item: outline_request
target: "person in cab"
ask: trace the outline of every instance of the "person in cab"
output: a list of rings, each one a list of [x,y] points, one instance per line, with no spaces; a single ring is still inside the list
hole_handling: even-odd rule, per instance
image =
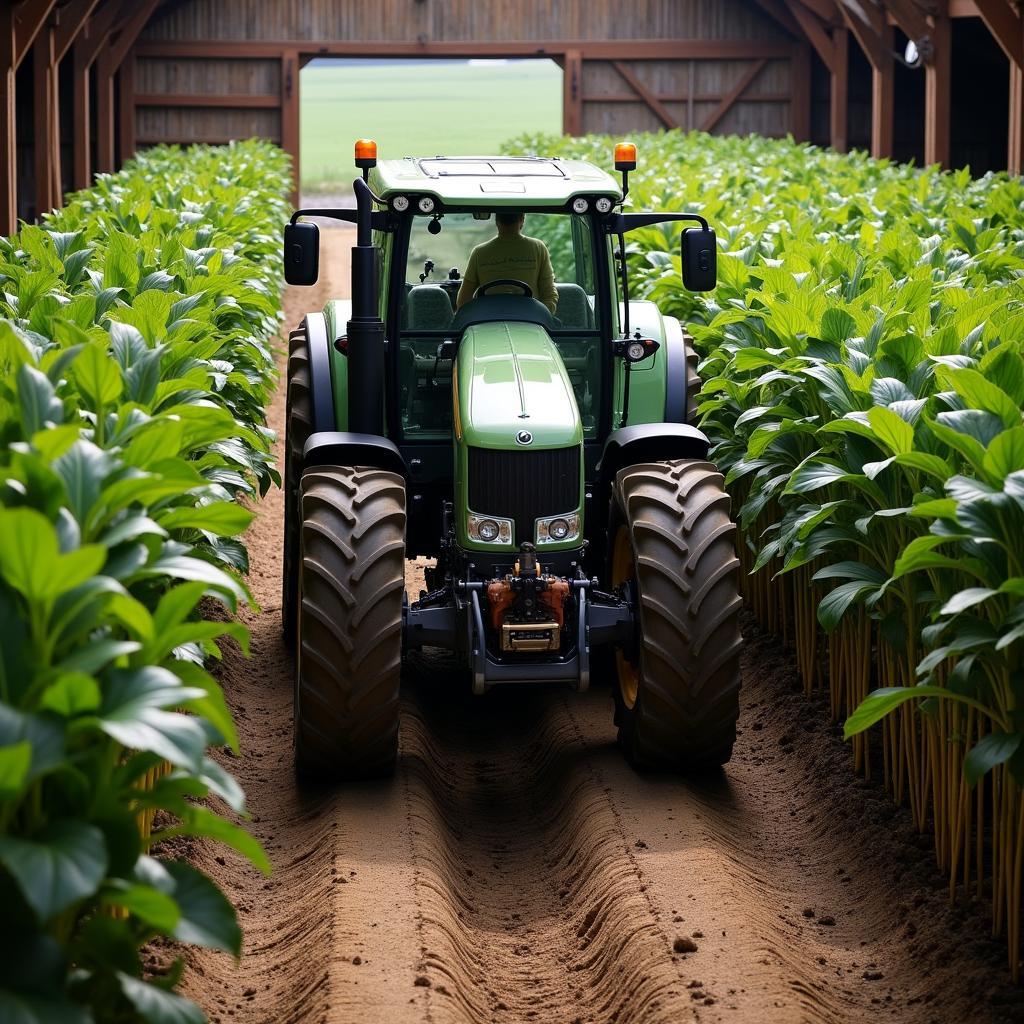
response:
[[[525,214],[512,212],[499,212],[495,214],[497,233],[493,239],[475,246],[470,255],[456,302],[457,310],[472,299],[478,287],[502,279],[520,281],[529,286],[534,296],[554,314],[559,301],[549,253],[543,241],[523,234]]]

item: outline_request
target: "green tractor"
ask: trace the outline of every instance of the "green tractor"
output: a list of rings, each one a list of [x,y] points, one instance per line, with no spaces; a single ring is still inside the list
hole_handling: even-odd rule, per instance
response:
[[[375,144],[362,139],[356,147],[355,209],[298,210],[285,230],[286,279],[295,286],[318,280],[320,229],[306,217],[329,217],[356,224],[350,300],[333,300],[291,332],[288,358],[283,620],[286,638],[296,651],[294,738],[297,771],[305,777],[357,778],[389,774],[398,751],[400,674],[404,653],[427,646],[451,651],[475,694],[503,684],[564,684],[583,692],[598,675],[611,679],[620,744],[639,768],[695,770],[724,764],[731,756],[739,705],[740,649],[738,571],[730,504],[703,433],[694,426],[697,362],[679,322],[648,301],[629,301],[625,240],[634,228],[682,220],[682,281],[691,291],[709,291],[716,283],[716,237],[703,218],[691,214],[622,212],[636,147],[616,146],[618,180],[587,162],[542,158],[410,158],[377,162]],[[508,212],[524,215],[526,235],[545,241],[558,301],[540,302],[528,283],[508,275],[466,292],[459,268]],[[407,559],[427,558],[426,588],[412,601],[404,589]]]

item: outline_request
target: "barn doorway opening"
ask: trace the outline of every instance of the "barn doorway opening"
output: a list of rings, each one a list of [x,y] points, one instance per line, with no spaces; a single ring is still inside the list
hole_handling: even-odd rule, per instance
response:
[[[497,152],[505,141],[520,135],[562,131],[563,72],[551,59],[349,59],[317,57],[301,70],[300,107],[300,172],[303,205],[318,205],[333,197],[338,202],[348,194],[353,176],[352,143],[357,137],[375,138],[381,159],[418,155],[477,155]]]

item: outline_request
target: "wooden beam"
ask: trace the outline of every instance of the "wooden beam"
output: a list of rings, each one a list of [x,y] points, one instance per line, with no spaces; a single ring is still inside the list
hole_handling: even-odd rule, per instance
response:
[[[791,132],[796,142],[806,142],[811,140],[812,106],[812,73],[811,50],[809,43],[801,42],[795,48],[791,61],[790,80]]]
[[[116,36],[109,46],[108,63],[115,71],[119,69],[144,28],[162,0],[137,0],[131,6],[134,10],[120,26]]]
[[[925,147],[924,160],[926,165],[937,164],[948,168],[950,160],[951,96],[951,21],[947,18],[941,17],[936,20],[931,36],[933,49],[931,62],[926,65],[925,120]]]
[[[892,61],[892,45],[884,46],[881,35],[881,26],[877,29],[871,24],[862,20],[851,12],[845,0],[837,0],[837,7],[846,26],[852,34],[873,68],[878,68]]]
[[[931,50],[931,28],[925,16],[919,7],[911,0],[884,0],[887,9],[895,20],[896,24],[907,36],[911,40],[917,44],[922,55],[922,59],[926,61]],[[926,46],[920,45],[927,40]]]
[[[755,0],[758,6],[787,31],[798,39],[803,39],[803,33],[801,27],[781,0]]]
[[[655,94],[642,83],[630,67],[618,60],[612,62],[615,69],[666,127],[670,129],[679,127],[679,123],[671,113],[658,99]]]
[[[281,98],[279,94],[254,94],[172,93],[135,93],[135,105],[139,107],[217,107],[239,109],[278,109],[281,105]]]
[[[11,6],[2,6],[0,10],[0,234],[9,235],[15,231],[17,222],[16,162],[15,80],[16,76],[14,18]]]
[[[839,152],[846,152],[849,148],[848,139],[849,54],[848,32],[845,27],[835,28],[833,34],[835,50],[835,58],[831,78],[830,103],[830,135],[832,148]]]
[[[106,5],[93,14],[74,44],[74,53],[76,64],[89,67],[96,61],[101,51],[107,43],[115,21],[124,5],[122,0],[107,0]]]
[[[102,0],[71,0],[66,6],[58,9],[57,16],[58,20],[55,30],[55,54],[58,62],[64,59],[75,39],[85,26],[94,11]]]
[[[1021,18],[1007,0],[976,0],[980,16],[988,29],[1011,62],[1019,67],[1024,66],[1024,36]]]
[[[583,133],[583,67],[582,56],[578,50],[566,51],[563,61],[563,121],[562,130],[565,135],[578,136]]]
[[[799,24],[804,34],[819,57],[833,75],[835,72],[835,61],[836,49],[834,41],[820,20],[798,0],[785,0],[787,6],[794,18]]]
[[[295,209],[299,208],[301,183],[300,150],[301,107],[300,100],[300,76],[299,53],[295,50],[287,50],[280,53],[281,67],[281,146],[292,158],[293,187],[292,192],[292,202]]]
[[[102,172],[112,172],[117,166],[115,108],[115,77],[130,50],[161,0],[141,0],[123,6],[128,13],[126,20],[115,30],[116,34],[108,44],[101,49],[96,64],[97,98],[97,171]],[[126,125],[122,122],[122,134]],[[134,135],[133,128],[129,134]]]
[[[57,0],[24,0],[21,4],[14,8],[14,62],[15,70],[21,64],[56,4]],[[10,6],[9,0],[4,6]]]
[[[839,21],[832,0],[799,0],[803,5],[808,8],[824,22],[827,24]]]
[[[228,59],[279,58],[282,51],[296,50],[300,55],[352,57],[422,57],[426,58],[479,57],[509,58],[526,57],[556,58],[573,49],[579,50],[584,60],[703,60],[784,59],[789,56],[790,42],[786,40],[693,39],[596,41],[579,39],[536,42],[459,41],[453,42],[396,42],[385,40],[342,40],[314,43],[307,40],[247,41],[219,41],[199,40],[184,42],[143,40],[135,47],[137,56]]]
[[[687,103],[691,101],[695,103],[719,103],[723,97],[722,92],[658,94],[658,99],[663,103]],[[635,93],[584,93],[581,100],[585,103],[639,104],[643,101]],[[742,98],[745,103],[788,103],[792,97],[789,91],[783,92],[760,93]],[[226,102],[223,106],[232,106]]]
[[[836,0],[841,13],[850,16],[858,24],[879,35],[885,26],[885,17],[883,12],[873,0]]]
[[[752,64],[740,78],[715,109],[709,113],[700,127],[701,131],[710,133],[763,70],[767,63],[764,58]]]

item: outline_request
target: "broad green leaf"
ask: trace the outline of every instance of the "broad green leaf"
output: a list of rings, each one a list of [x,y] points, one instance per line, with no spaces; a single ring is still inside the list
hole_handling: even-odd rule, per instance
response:
[[[944,604],[939,613],[943,615],[956,615],[996,595],[998,591],[987,588],[973,587],[961,590]]]
[[[100,706],[101,698],[99,686],[92,676],[79,672],[68,672],[59,676],[44,692],[41,699],[41,707],[68,718],[94,711]]]
[[[214,839],[234,849],[243,855],[265,874],[271,874],[271,865],[260,843],[248,832],[204,807],[194,806],[186,818],[182,831],[186,834]]]
[[[992,440],[984,456],[983,467],[992,479],[1002,481],[1009,475],[1024,469],[1024,427],[1019,426],[1002,432]]]
[[[844,738],[848,739],[855,735],[864,731],[901,705],[911,700],[932,698],[953,699],[954,695],[947,689],[931,685],[920,685],[913,687],[891,687],[878,689],[870,693],[844,722]]]
[[[53,385],[47,376],[26,362],[20,366],[17,372],[17,395],[23,433],[24,438],[31,438],[46,427],[62,423],[64,416],[64,405],[57,396]]]
[[[890,409],[882,406],[873,406],[867,413],[869,423],[876,439],[893,455],[907,454],[912,450],[914,441],[914,430],[912,426]]]
[[[0,746],[0,801],[9,800],[19,795],[26,784],[32,759],[32,746],[26,741],[21,741],[13,744]]]
[[[252,521],[253,513],[234,502],[217,502],[200,506],[176,508],[160,516],[160,524],[168,530],[187,528],[209,531],[223,536],[231,536],[243,532]]]
[[[159,987],[147,981],[119,971],[116,976],[123,995],[131,1005],[140,1019],[148,1024],[206,1024],[206,1016],[195,1004],[178,994]]]
[[[995,732],[986,736],[973,746],[964,760],[963,770],[965,779],[972,788],[986,774],[999,764],[1003,764],[1015,754],[1024,740],[1024,734],[1019,732],[1013,733]]]
[[[77,386],[87,401],[89,410],[97,411],[113,402],[120,396],[122,389],[122,379],[118,366],[102,344],[90,344],[80,353],[74,364],[74,375]]]
[[[103,894],[102,901],[105,905],[119,907],[136,916],[147,925],[164,933],[172,933],[180,919],[180,911],[176,902],[171,896],[149,885],[113,880],[117,883],[112,885]]]
[[[241,933],[234,909],[223,894],[211,880],[190,865],[180,861],[172,861],[165,865],[175,884],[173,895],[180,909],[181,918],[173,934],[177,940],[225,951],[238,957],[241,952]]]
[[[78,820],[65,819],[52,822],[29,839],[11,835],[0,836],[0,861],[17,883],[26,900],[43,923],[75,904],[94,895],[106,873],[108,861],[103,834],[95,827]]]

